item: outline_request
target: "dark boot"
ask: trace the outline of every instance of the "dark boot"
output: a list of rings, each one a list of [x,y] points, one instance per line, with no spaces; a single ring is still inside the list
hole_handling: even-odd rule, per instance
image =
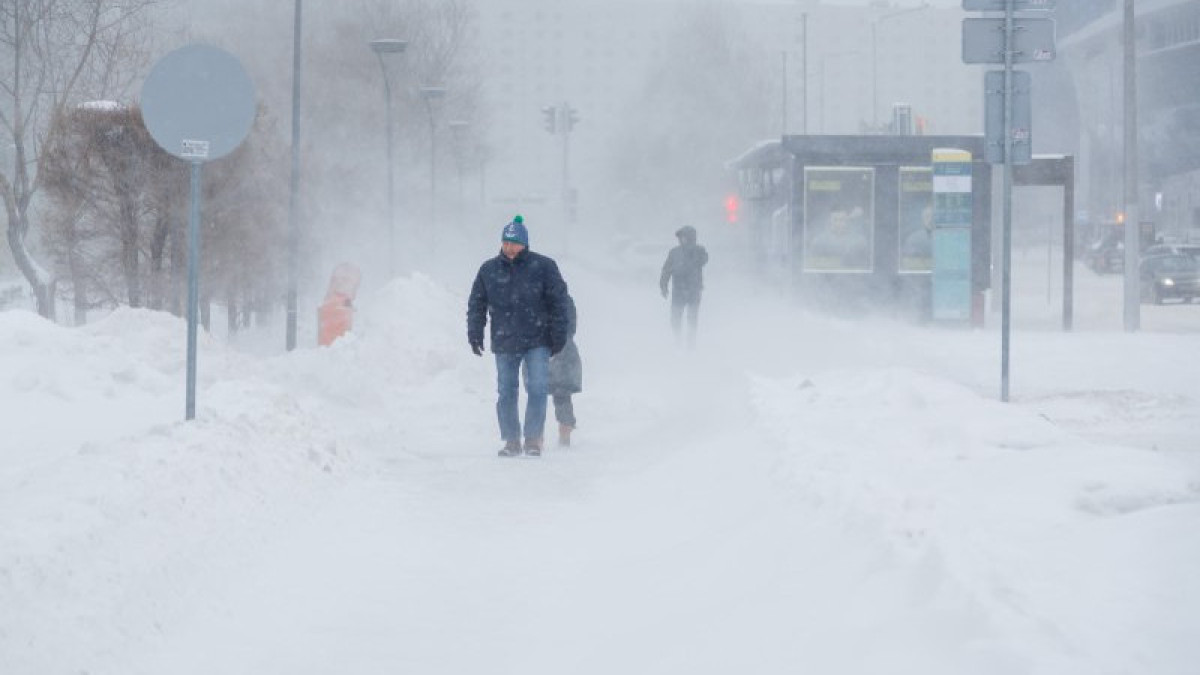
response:
[[[527,456],[537,457],[541,456],[543,439],[539,437],[540,438],[527,438],[525,441],[524,451]]]
[[[499,456],[506,457],[518,456],[523,452],[519,441],[511,440],[506,442],[505,445],[498,453]]]
[[[574,427],[559,423],[559,433],[558,444],[562,447],[570,447],[571,443],[571,439],[570,437]]]

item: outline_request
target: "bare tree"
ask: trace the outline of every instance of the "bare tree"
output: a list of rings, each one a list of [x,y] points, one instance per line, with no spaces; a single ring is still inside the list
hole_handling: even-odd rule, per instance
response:
[[[31,211],[49,150],[62,138],[65,109],[85,99],[116,93],[131,80],[128,58],[135,47],[140,21],[158,0],[0,0],[0,129],[11,146],[13,165],[0,167],[0,196],[3,200],[7,225],[7,240],[17,266],[32,287],[38,312],[49,319],[55,317],[55,273],[36,259],[29,240],[33,222]]]
[[[135,307],[144,305],[148,290],[156,306],[165,293],[153,286],[162,279],[148,278],[142,261],[149,257],[154,273],[160,272],[168,219],[175,211],[171,202],[183,201],[182,167],[169,165],[169,156],[155,144],[145,127],[139,110],[109,102],[84,104],[71,109],[58,125],[61,131],[56,143],[44,151],[41,174],[43,190],[49,199],[40,213],[45,216],[41,236],[47,253],[70,274],[70,293],[75,303],[77,324],[91,304],[88,299],[89,288],[121,289],[107,295]]]

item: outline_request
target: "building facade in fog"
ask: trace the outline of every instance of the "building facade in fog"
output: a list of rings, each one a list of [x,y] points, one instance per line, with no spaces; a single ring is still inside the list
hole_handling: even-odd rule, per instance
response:
[[[541,107],[568,102],[582,118],[571,137],[571,169],[574,182],[581,185],[600,173],[605,150],[638,114],[638,99],[651,84],[646,77],[667,54],[685,13],[694,10],[695,3],[671,0],[490,0],[477,4],[480,58],[496,163],[490,173],[494,196],[534,192],[555,194],[561,174],[561,140],[544,131]],[[926,7],[914,0],[874,2],[866,6],[831,5],[815,0],[785,2],[731,2],[721,6],[728,16],[728,31],[761,67],[760,75],[768,88],[762,126],[777,136],[784,133],[868,134],[891,122],[893,103],[910,105],[914,122],[932,134],[981,133],[983,129],[981,68],[962,64],[959,44],[961,9]],[[524,164],[520,169],[504,170],[504,162]]]
[[[1142,220],[1152,222],[1158,234],[1166,238],[1200,240],[1200,3],[1193,0],[1158,0],[1135,3],[1135,22],[1138,99],[1140,209]],[[1123,23],[1122,2],[1115,0],[1058,0],[1065,34],[1060,34],[1059,54],[1071,76],[1078,118],[1078,174],[1082,215],[1095,227],[1114,222],[1123,207]]]

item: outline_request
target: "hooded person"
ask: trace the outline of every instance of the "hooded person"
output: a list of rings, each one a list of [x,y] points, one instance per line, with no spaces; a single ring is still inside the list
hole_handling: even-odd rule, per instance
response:
[[[472,286],[467,306],[467,338],[473,353],[482,357],[484,349],[484,329],[490,321],[490,343],[497,367],[497,393],[496,413],[504,446],[499,452],[500,456],[541,456],[549,383],[549,362],[551,355],[560,353],[567,343],[572,306],[567,287],[554,260],[529,250],[529,234],[522,217],[518,214],[502,229],[500,253],[480,266]],[[518,412],[518,399],[522,363],[527,370],[526,389],[527,398],[523,427]]]
[[[687,315],[687,344],[694,348],[698,322],[698,311],[703,288],[703,267],[708,261],[707,251],[697,243],[697,230],[691,226],[683,226],[675,232],[679,245],[671,249],[664,263],[660,277],[660,290],[664,298],[671,297],[671,324],[677,343],[682,340],[682,321],[685,311]]]

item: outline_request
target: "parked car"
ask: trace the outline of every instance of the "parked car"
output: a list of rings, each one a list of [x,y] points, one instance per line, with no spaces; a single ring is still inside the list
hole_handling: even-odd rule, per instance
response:
[[[1141,251],[1141,257],[1145,258],[1163,255],[1176,254],[1183,253],[1178,245],[1173,244],[1159,243],[1147,247]]]
[[[1188,255],[1193,258],[1200,260],[1200,243],[1160,243],[1148,247],[1141,252],[1143,258],[1161,255],[1176,254]]]
[[[1190,256],[1181,254],[1168,254],[1144,258],[1139,265],[1140,284],[1142,301],[1161,305],[1166,298],[1176,298],[1186,303],[1196,298],[1200,298],[1200,262]]]
[[[1096,273],[1111,273],[1124,271],[1124,243],[1122,237],[1122,233],[1118,231],[1106,235],[1089,246],[1084,257],[1085,264]]]

